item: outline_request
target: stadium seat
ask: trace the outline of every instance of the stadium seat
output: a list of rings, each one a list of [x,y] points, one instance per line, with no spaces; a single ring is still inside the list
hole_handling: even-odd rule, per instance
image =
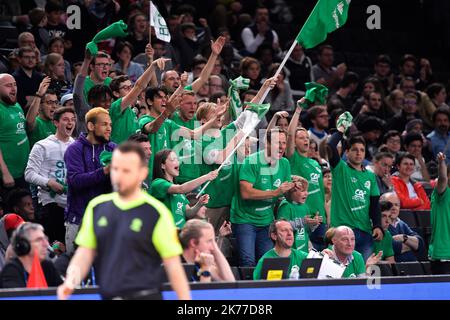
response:
[[[431,215],[429,210],[422,210],[418,211],[415,211],[416,219],[417,217],[418,226],[425,228],[426,227],[431,227]]]
[[[0,26],[0,46],[6,48],[13,48],[17,46],[17,41],[19,34],[17,28],[14,26]]]
[[[241,280],[253,280],[253,272],[255,268],[253,267],[240,267]]]
[[[432,273],[431,274],[431,269],[430,262],[428,261],[425,261],[421,262],[422,267],[424,271],[424,274],[427,275],[431,275]]]
[[[406,223],[407,223],[410,228],[414,228],[418,226],[418,225],[415,213],[414,211],[406,210],[400,210],[399,218]]]
[[[424,270],[420,262],[405,262],[401,263],[397,263],[393,265],[393,269],[396,275],[399,276],[407,276],[424,275]]]
[[[238,267],[234,266],[232,267],[231,268],[231,269],[236,280],[237,281],[241,280],[241,278]]]
[[[380,268],[381,276],[383,277],[394,276],[394,273],[391,264],[379,264],[375,265],[378,266]]]

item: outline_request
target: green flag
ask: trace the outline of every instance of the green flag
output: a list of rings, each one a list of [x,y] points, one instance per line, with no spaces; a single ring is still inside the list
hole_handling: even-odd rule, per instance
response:
[[[127,28],[129,27],[121,20],[113,23],[96,34],[92,40],[92,41],[86,44],[86,48],[90,51],[91,55],[96,55],[98,51],[97,43],[111,38],[120,37],[124,37],[128,35]]]
[[[296,40],[300,45],[306,49],[312,48],[323,42],[327,38],[327,34],[332,32],[339,28],[345,23],[347,19],[350,0],[319,0],[305,23],[296,38]]]
[[[232,120],[236,120],[242,111],[241,102],[239,94],[239,90],[246,90],[249,88],[250,80],[241,76],[237,78],[229,81],[230,85],[230,86],[228,90],[228,96],[230,99],[230,109],[229,107],[230,116]]]
[[[237,128],[242,130],[243,132],[248,134],[252,132],[256,127],[260,121],[266,114],[270,108],[270,103],[264,104],[246,103],[246,107],[244,111],[239,115],[238,119],[236,119],[235,124]]]

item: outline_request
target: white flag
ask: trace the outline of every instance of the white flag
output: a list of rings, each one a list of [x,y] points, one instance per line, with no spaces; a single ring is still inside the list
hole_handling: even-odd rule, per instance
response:
[[[153,26],[155,30],[156,37],[161,40],[166,42],[170,42],[171,40],[170,32],[164,19],[159,12],[153,2],[150,2],[150,8],[151,12],[150,13],[151,17],[150,22],[151,26]]]

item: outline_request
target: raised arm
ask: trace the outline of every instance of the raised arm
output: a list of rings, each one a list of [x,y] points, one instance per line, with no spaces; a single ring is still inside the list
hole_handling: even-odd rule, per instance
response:
[[[166,119],[170,118],[171,114],[176,110],[176,108],[179,104],[180,100],[180,96],[175,92],[174,94],[172,94],[167,103],[166,106],[165,110],[154,120],[146,124],[143,128],[143,132],[149,134],[156,133]]]
[[[289,124],[288,131],[287,145],[286,152],[286,157],[288,158],[292,157],[295,151],[296,146],[295,145],[295,137],[299,122],[301,112],[302,108],[298,105],[297,106],[293,116]],[[302,99],[305,100],[304,99],[303,97],[300,101],[297,102],[302,103]]]
[[[265,81],[259,90],[256,95],[251,101],[251,103],[261,103],[264,101],[260,101],[264,94],[267,89],[272,90],[275,86],[278,78],[272,77],[265,80]]]
[[[201,72],[199,77],[192,84],[192,90],[196,93],[206,83],[209,78],[214,67],[215,62],[217,58],[220,54],[222,50],[225,43],[225,37],[221,36],[214,42],[211,41],[211,53],[208,59],[207,63]]]
[[[436,188],[439,195],[443,194],[446,190],[448,183],[448,172],[447,174],[446,160],[445,162],[446,156],[441,152],[437,154],[438,168],[438,179]]]
[[[28,132],[32,132],[34,130],[35,126],[36,117],[37,117],[39,113],[39,109],[42,99],[45,94],[46,93],[51,81],[51,78],[47,76],[41,81],[37,94],[33,98],[31,102],[30,107],[27,113],[26,118],[27,130]]]
[[[170,194],[185,194],[190,192],[208,181],[214,180],[218,175],[218,171],[214,170],[205,175],[202,176],[196,179],[192,180],[180,185],[175,184],[170,187],[167,192]]]

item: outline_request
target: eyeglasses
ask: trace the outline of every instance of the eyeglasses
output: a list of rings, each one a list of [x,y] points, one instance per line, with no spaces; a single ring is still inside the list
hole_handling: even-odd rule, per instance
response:
[[[47,104],[50,105],[57,105],[58,104],[58,100],[49,100],[44,102]]]
[[[129,86],[125,85],[121,87],[119,87],[119,91],[120,89],[127,90],[131,90],[133,87],[133,85],[127,85]]]
[[[27,59],[31,60],[36,59],[36,56],[24,56],[20,57],[23,59]]]
[[[113,64],[110,63],[96,63],[95,66],[104,67],[108,66],[109,67]]]
[[[387,141],[390,143],[400,144],[401,142],[401,140],[399,139],[388,139]]]

